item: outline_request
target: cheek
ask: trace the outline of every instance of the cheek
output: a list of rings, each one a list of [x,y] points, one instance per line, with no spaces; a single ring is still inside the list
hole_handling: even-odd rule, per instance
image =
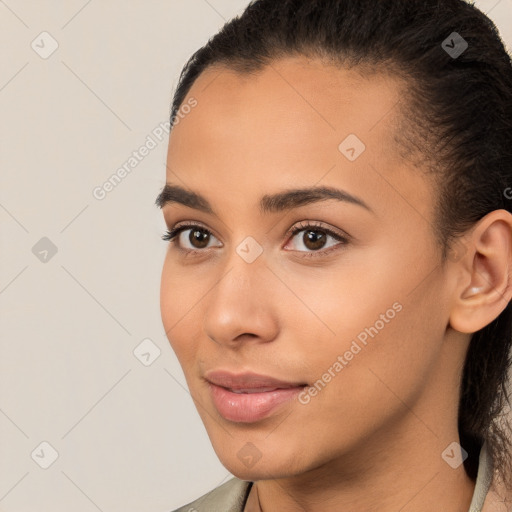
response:
[[[432,277],[419,288],[415,288],[435,265],[428,258],[403,265],[403,252],[383,251],[379,254],[373,253],[371,260],[364,258],[345,258],[343,267],[333,271],[330,280],[313,274],[294,282],[291,286],[307,305],[312,305],[312,311],[306,311],[301,304],[302,322],[310,326],[301,332],[313,332],[313,326],[317,328],[319,340],[312,340],[310,335],[295,337],[302,353],[308,360],[313,378],[322,380],[318,385],[324,398],[319,400],[334,403],[340,401],[350,403],[356,407],[359,400],[370,406],[375,399],[388,401],[394,398],[387,386],[403,397],[417,393],[426,380],[429,372],[440,351],[444,330],[442,304],[438,297],[441,284]],[[291,304],[288,312],[290,325],[298,325],[291,322],[295,305]]]
[[[313,436],[310,441],[312,451],[328,458],[337,450],[343,451],[365,439],[371,439],[375,432],[385,426],[393,425],[397,419],[406,417],[410,413],[405,403],[411,408],[429,385],[431,370],[435,366],[436,350],[429,337],[428,331],[417,321],[423,310],[413,310],[412,304],[408,303],[384,327],[376,332],[370,329],[375,321],[369,318],[365,326],[368,331],[355,326],[351,329],[342,321],[338,321],[337,326],[341,336],[326,341],[321,350],[308,348],[303,354],[308,360],[312,377],[310,385],[296,409],[293,424],[284,423],[279,429],[281,439],[289,439],[289,443],[299,442],[305,432],[295,431],[293,425],[302,424],[306,432],[322,432],[322,436]],[[377,311],[385,313],[387,302],[382,301],[383,308],[376,307]],[[365,333],[366,345],[356,336],[361,333]]]
[[[287,267],[282,280],[289,286],[285,288],[277,283],[274,293],[280,295],[281,312],[287,315],[288,325],[296,329],[296,317],[299,312],[302,324],[310,324],[311,328],[316,327],[323,346],[342,351],[347,350],[351,340],[359,334],[376,323],[379,331],[384,330],[400,315],[400,303],[405,295],[402,291],[408,287],[403,283],[405,279],[396,258],[385,248],[376,247],[372,250],[366,249],[349,250],[342,254],[336,263],[324,268],[303,268]],[[317,344],[305,345],[305,349],[318,348]],[[311,341],[304,337],[298,337],[307,343]]]
[[[162,272],[160,290],[160,307],[162,322],[168,339],[182,366],[187,366],[195,352],[197,335],[199,324],[197,323],[198,307],[200,307],[200,301],[205,292],[201,285],[187,273],[180,271],[167,255]]]
[[[440,351],[443,330],[427,323],[429,310],[421,304],[410,301],[401,300],[402,309],[385,325],[369,320],[369,324],[354,336],[343,339],[338,350],[332,350],[329,360],[334,361],[338,354],[342,355],[342,368],[326,398],[333,416],[343,416],[345,411],[354,411],[356,415],[352,420],[356,429],[365,429],[370,416],[379,423],[404,411],[403,403],[414,404],[430,385]],[[365,415],[357,415],[357,411],[366,411]]]
[[[160,291],[160,308],[163,324],[168,337],[170,337],[172,327],[178,317],[176,294],[178,293],[179,286],[177,280],[175,278],[176,274],[172,272],[169,264],[168,263],[168,256],[167,256],[164,263],[161,276]]]

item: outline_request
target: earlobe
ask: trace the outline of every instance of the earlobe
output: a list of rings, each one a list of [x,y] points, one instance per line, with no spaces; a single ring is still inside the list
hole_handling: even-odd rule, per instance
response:
[[[454,297],[449,323],[452,328],[462,333],[474,333],[485,327],[498,317],[512,298],[512,214],[504,210],[495,210],[484,217],[472,229],[472,233],[467,242],[467,251],[463,258],[455,264],[462,273],[462,278],[459,285],[454,289]]]

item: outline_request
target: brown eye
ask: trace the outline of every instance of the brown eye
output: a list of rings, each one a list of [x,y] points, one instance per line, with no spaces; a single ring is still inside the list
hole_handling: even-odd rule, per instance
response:
[[[326,238],[325,233],[319,230],[309,230],[304,232],[303,239],[303,243],[305,247],[311,250],[317,250],[322,249],[326,242]]]
[[[200,251],[206,249],[212,237],[215,238],[209,230],[199,225],[193,224],[188,224],[176,227],[171,230],[166,232],[162,237],[163,240],[170,241],[184,251],[188,252]],[[187,231],[189,232],[188,236],[184,235]]]
[[[188,238],[189,241],[193,247],[198,249],[202,249],[207,248],[210,235],[210,233],[203,229],[191,229]]]
[[[292,229],[291,235],[291,239],[297,239],[295,251],[304,253],[302,256],[310,257],[315,256],[321,256],[349,244],[349,237],[335,232],[333,230],[312,224],[304,223]],[[327,246],[331,238],[334,242]],[[300,233],[304,234],[300,237],[296,237]]]

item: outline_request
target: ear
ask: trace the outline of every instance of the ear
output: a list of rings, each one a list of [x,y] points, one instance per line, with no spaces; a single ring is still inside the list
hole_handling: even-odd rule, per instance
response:
[[[455,264],[460,272],[460,277],[456,287],[449,319],[449,323],[455,330],[465,333],[474,333],[491,323],[505,309],[512,297],[512,214],[505,210],[501,209],[492,211],[484,217],[473,227],[465,245],[465,253]]]

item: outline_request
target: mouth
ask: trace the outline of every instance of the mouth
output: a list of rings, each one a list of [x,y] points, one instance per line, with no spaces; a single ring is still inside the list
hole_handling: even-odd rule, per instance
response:
[[[205,378],[208,382],[228,389],[234,392],[244,392],[248,393],[253,392],[272,391],[276,389],[285,389],[307,385],[307,383],[298,381],[288,381],[273,377],[253,372],[246,372],[237,374],[224,370],[214,370],[205,373]]]
[[[219,414],[226,420],[241,423],[252,423],[263,419],[275,413],[286,404],[291,402],[308,384],[301,382],[292,382],[250,372],[239,375],[224,371],[215,371],[206,374],[206,379],[212,401]]]
[[[242,389],[238,389],[224,388],[234,393],[241,394],[246,394],[257,393],[273,391],[279,389],[287,389],[285,388],[280,388],[271,387],[267,388],[258,388]]]

